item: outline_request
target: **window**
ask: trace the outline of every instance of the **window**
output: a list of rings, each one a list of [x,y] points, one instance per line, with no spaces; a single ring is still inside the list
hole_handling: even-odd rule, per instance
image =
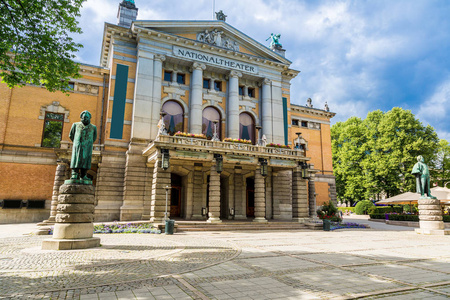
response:
[[[27,203],[27,209],[44,209],[45,207],[45,200],[28,200]]]
[[[239,95],[242,96],[244,95],[244,86],[239,86]]]
[[[177,83],[181,84],[185,84],[185,74],[178,73],[177,76]]]
[[[222,82],[220,81],[214,81],[214,89],[217,91],[222,91]]]
[[[248,88],[248,96],[252,98],[255,98],[255,89],[253,88]]]
[[[217,125],[216,131],[217,129],[218,138],[221,139],[221,117],[219,111],[213,107],[207,107],[203,110],[202,117],[202,133],[205,134],[208,139],[212,139],[214,132],[214,121],[218,121],[216,127]]]
[[[73,82],[68,82],[68,85],[67,90],[69,90],[73,91],[75,86],[75,83]]]
[[[170,71],[164,71],[164,81],[166,81],[171,82],[172,80],[172,72]]]
[[[45,112],[44,127],[41,145],[42,147],[51,148],[59,148],[63,130],[64,118],[64,114],[57,113]]]
[[[166,101],[162,107],[162,111],[166,113],[164,117],[164,123],[167,130],[170,135],[172,135],[179,131],[184,131],[184,112],[182,106],[177,102],[173,100],[168,100],[170,101]]]
[[[204,78],[203,81],[203,88],[206,89],[210,89],[210,80],[206,78]]]
[[[247,113],[244,112],[239,115],[239,123],[240,121],[239,128],[239,138],[242,139],[251,140],[253,145],[254,143],[255,145],[255,123],[251,115]]]
[[[1,207],[4,209],[18,209],[22,208],[23,202],[22,204],[22,200],[3,200]]]
[[[308,127],[308,122],[306,121],[301,121],[301,126],[304,127]]]
[[[292,119],[292,125],[295,126],[299,126],[299,120]]]

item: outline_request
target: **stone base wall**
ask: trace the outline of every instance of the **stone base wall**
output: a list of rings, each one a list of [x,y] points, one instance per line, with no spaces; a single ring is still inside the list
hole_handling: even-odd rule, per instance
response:
[[[285,171],[279,171],[273,179],[273,219],[282,220],[292,220],[292,170],[287,170]]]
[[[97,205],[95,209],[95,222],[100,222],[120,220],[120,208],[123,203],[124,179],[125,171],[126,157],[125,153],[115,152],[105,152],[102,157],[102,161],[99,165],[97,176],[97,180],[95,192],[96,201]]]
[[[24,223],[33,223],[40,222],[49,218],[50,214],[50,209],[32,209],[23,208],[19,209],[0,209],[0,224]],[[45,201],[50,203],[50,200]]]

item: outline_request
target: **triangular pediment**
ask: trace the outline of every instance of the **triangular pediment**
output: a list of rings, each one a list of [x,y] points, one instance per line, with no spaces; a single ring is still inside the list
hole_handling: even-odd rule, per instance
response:
[[[136,21],[132,24],[137,28],[143,28],[152,30],[186,39],[193,40],[206,45],[223,49],[225,51],[238,52],[264,60],[268,60],[290,66],[291,62],[282,56],[273,51],[267,47],[228,24],[222,21]]]

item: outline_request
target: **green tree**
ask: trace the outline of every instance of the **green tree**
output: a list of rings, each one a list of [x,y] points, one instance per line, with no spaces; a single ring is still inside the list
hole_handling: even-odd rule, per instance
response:
[[[63,91],[68,88],[68,81],[70,77],[78,77],[79,66],[73,60],[77,51],[82,45],[74,42],[70,34],[81,33],[76,17],[80,16],[80,7],[85,0],[0,0],[0,58],[0,76],[3,82],[10,88],[28,83],[37,85],[44,84],[49,91],[59,90]]]
[[[442,139],[439,141],[439,145],[434,159],[432,162],[430,170],[431,174],[432,182],[438,182],[439,187],[445,184],[450,182],[450,143],[446,140]],[[447,184],[447,187],[450,187],[450,184]]]
[[[407,191],[414,191],[414,178],[411,174],[412,167],[417,162],[416,157],[421,154],[428,163],[434,158],[438,143],[437,135],[431,126],[423,126],[419,120],[408,110],[404,110],[400,108],[394,108],[390,111],[385,113],[378,110],[369,113],[364,121],[354,117],[344,122],[335,124],[331,131],[333,159],[333,166],[335,173],[339,198],[353,202],[364,199],[375,199],[382,194],[389,197]]]

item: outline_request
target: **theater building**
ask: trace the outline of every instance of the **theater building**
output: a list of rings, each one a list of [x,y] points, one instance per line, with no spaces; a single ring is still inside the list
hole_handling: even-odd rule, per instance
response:
[[[105,24],[104,28],[100,66],[80,65],[81,78],[73,79],[68,97],[62,92],[50,93],[38,85],[9,89],[2,83],[0,88],[0,223],[54,221],[59,186],[69,175],[71,144],[68,137],[71,123],[78,121],[82,110],[89,110],[99,133],[93,152],[91,175],[96,191],[95,221],[163,220],[167,193],[169,217],[187,220],[205,220],[212,223],[224,220],[252,220],[259,223],[273,220],[304,221],[314,214],[316,205],[336,198],[331,156],[330,119],[335,115],[327,109],[314,108],[310,101],[303,105],[290,104],[295,97],[290,92],[291,80],[300,73],[290,68],[291,62],[285,56],[285,50],[275,45],[269,47],[258,42],[227,23],[223,14],[217,14],[217,21],[152,21],[136,20],[138,11],[133,1],[119,3],[118,24]]]

